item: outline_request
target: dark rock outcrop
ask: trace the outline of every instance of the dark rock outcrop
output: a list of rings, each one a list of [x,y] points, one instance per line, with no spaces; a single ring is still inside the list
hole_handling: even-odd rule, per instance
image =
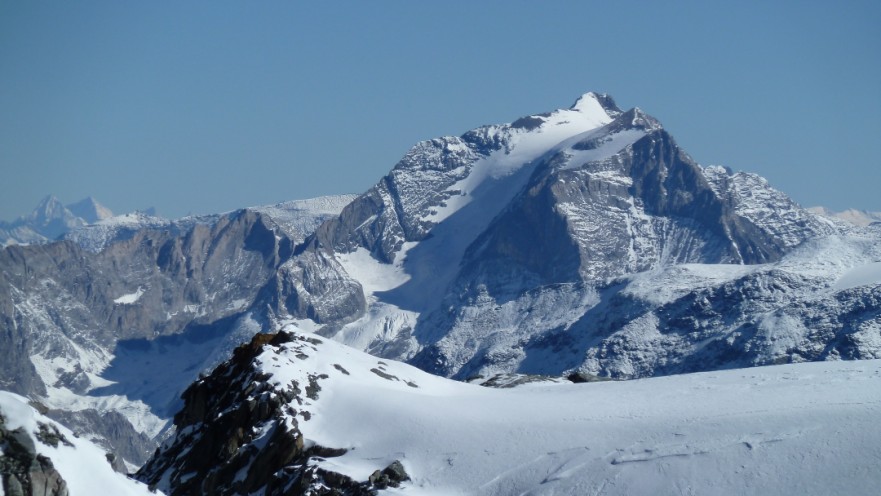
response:
[[[395,487],[409,478],[400,463],[394,463],[363,482],[315,466],[314,460],[340,456],[347,450],[306,444],[298,426],[311,415],[303,406],[305,399],[316,399],[320,393],[318,381],[327,376],[312,377],[306,384],[293,383],[274,387],[265,376],[255,371],[253,361],[264,349],[292,341],[310,339],[280,332],[276,334],[258,334],[250,342],[235,349],[232,359],[220,365],[209,375],[196,382],[183,393],[184,407],[174,418],[176,432],[136,474],[136,478],[173,496],[194,494],[215,495],[250,494],[257,492],[271,496],[310,494],[314,495],[363,496],[374,494],[376,489]]]

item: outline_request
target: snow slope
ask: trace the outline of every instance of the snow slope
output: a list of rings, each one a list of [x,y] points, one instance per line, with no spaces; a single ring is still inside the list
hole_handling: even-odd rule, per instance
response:
[[[0,416],[3,420],[0,424],[7,432],[21,428],[28,434],[38,454],[48,457],[66,484],[70,496],[90,496],[101,494],[118,496],[151,495],[146,486],[114,471],[105,457],[105,452],[89,442],[76,436],[73,432],[38,413],[29,405],[26,398],[0,390]],[[49,430],[57,430],[63,439],[54,447],[41,440],[37,433],[47,428],[42,426],[49,426]],[[4,444],[0,438],[0,448]],[[0,449],[0,458],[4,454]]]
[[[342,209],[354,199],[357,195],[334,195],[302,200],[293,200],[270,205],[251,207],[249,209],[265,214],[272,218],[295,243],[299,243],[316,229],[320,223],[339,214]]]
[[[838,212],[832,211],[824,207],[819,206],[806,209],[817,215],[828,218],[840,220],[854,225],[864,227],[876,223],[881,222],[881,212],[875,212],[863,210],[849,209]]]
[[[876,423],[881,410],[881,360],[817,362],[626,381],[579,384],[532,385],[511,389],[491,389],[433,376],[407,365],[370,356],[330,340],[295,335],[291,341],[267,346],[253,361],[254,379],[272,384],[280,397],[306,387],[307,394],[290,399],[290,425],[298,425],[306,445],[346,449],[343,455],[312,458],[309,464],[362,481],[398,459],[411,479],[398,489],[390,488],[380,494],[422,495],[725,494],[874,494],[881,481],[881,430]],[[247,391],[261,391],[249,385],[240,400],[254,404]]]
[[[380,277],[393,283],[368,291],[368,297],[396,288],[408,281],[407,293],[412,296],[378,297],[380,305],[387,305],[399,310],[424,310],[439,301],[453,278],[466,249],[523,188],[541,157],[556,152],[576,139],[585,137],[613,120],[616,113],[603,107],[601,95],[586,93],[570,109],[560,109],[546,115],[528,117],[509,125],[485,127],[474,131],[485,141],[505,143],[503,147],[483,155],[474,149],[476,145],[462,142],[462,138],[443,138],[453,143],[445,143],[443,147],[445,153],[464,152],[471,160],[452,171],[460,179],[447,185],[439,194],[443,201],[435,202],[423,200],[424,191],[409,183],[416,183],[425,188],[432,183],[426,172],[399,165],[392,173],[404,211],[414,217],[409,223],[432,227],[431,236],[418,243],[419,250],[411,250],[417,243],[404,243],[393,262],[394,269],[388,269],[377,259],[368,259],[364,253],[348,256],[342,253],[339,259],[348,274],[357,274],[366,281]],[[394,280],[379,275],[391,271],[407,275]],[[645,133],[630,133],[628,138],[641,137]],[[348,333],[343,331],[341,340],[351,344],[355,343],[344,338]],[[363,321],[349,327],[359,328]],[[427,143],[416,147],[428,147]],[[374,221],[370,219],[361,226]]]

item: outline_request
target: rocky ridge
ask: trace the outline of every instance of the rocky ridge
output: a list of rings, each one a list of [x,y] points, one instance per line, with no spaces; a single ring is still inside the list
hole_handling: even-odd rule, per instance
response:
[[[345,475],[322,468],[316,462],[343,455],[348,449],[321,446],[305,439],[299,425],[312,419],[311,407],[319,398],[326,375],[317,373],[289,381],[280,380],[260,368],[261,359],[280,360],[272,354],[289,353],[303,358],[316,351],[314,347],[320,340],[282,331],[274,334],[259,334],[248,343],[235,349],[232,359],[220,365],[209,375],[197,381],[183,393],[184,406],[175,416],[176,435],[163,445],[137,474],[137,478],[171,495],[201,494],[330,495],[371,495],[386,487],[395,487],[409,478],[399,461],[378,470],[365,481],[356,481]]]

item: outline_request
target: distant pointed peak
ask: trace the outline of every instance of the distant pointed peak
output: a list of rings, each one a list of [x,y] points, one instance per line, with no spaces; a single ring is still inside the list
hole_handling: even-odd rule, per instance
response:
[[[67,209],[77,216],[89,223],[93,223],[113,216],[113,212],[90,196],[78,202],[67,205]]]
[[[569,109],[583,112],[587,112],[601,110],[610,117],[615,117],[623,112],[615,103],[613,99],[610,95],[604,93],[588,92],[579,97]]]
[[[46,195],[38,204],[29,217],[36,219],[47,218],[58,216],[64,209],[64,207],[60,201],[53,195]]]

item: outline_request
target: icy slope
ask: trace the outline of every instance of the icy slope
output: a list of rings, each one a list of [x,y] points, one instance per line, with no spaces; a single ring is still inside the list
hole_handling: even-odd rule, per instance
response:
[[[872,224],[881,222],[881,212],[875,212],[863,210],[851,209],[839,212],[832,211],[824,207],[810,207],[807,210],[817,215],[846,222],[858,226],[864,227]]]
[[[356,198],[356,195],[334,195],[301,200],[293,200],[270,205],[252,207],[248,209],[268,215],[296,244],[300,243],[318,227],[323,222],[339,215],[343,208]]]
[[[11,393],[0,391],[0,466],[0,494],[16,494],[15,489],[24,490],[24,494],[63,496],[90,496],[101,494],[124,496],[133,495],[151,495],[146,486],[114,471],[104,452],[89,442],[82,439],[69,430],[35,411],[28,403],[27,399]]]
[[[179,433],[139,474],[174,495],[196,490],[203,481],[229,481],[219,492],[266,490],[266,494],[280,494],[285,487],[308,487],[317,492],[346,487],[353,495],[380,488],[377,474],[398,462],[406,473],[399,488],[388,486],[383,494],[437,495],[582,494],[873,494],[881,480],[877,467],[881,454],[881,431],[875,423],[881,408],[881,361],[810,363],[629,381],[582,384],[529,385],[512,389],[491,389],[442,379],[397,362],[381,360],[333,342],[308,336],[279,334],[242,348],[233,361],[188,390],[186,408],[176,417]],[[231,459],[211,468],[200,465],[197,452],[210,432],[212,438],[239,431]],[[258,487],[234,486],[235,481],[256,480],[250,473],[259,461],[261,473],[275,473],[269,482]],[[222,411],[205,410],[211,388],[219,388],[225,398]],[[279,451],[279,432],[287,432],[289,451]]]

